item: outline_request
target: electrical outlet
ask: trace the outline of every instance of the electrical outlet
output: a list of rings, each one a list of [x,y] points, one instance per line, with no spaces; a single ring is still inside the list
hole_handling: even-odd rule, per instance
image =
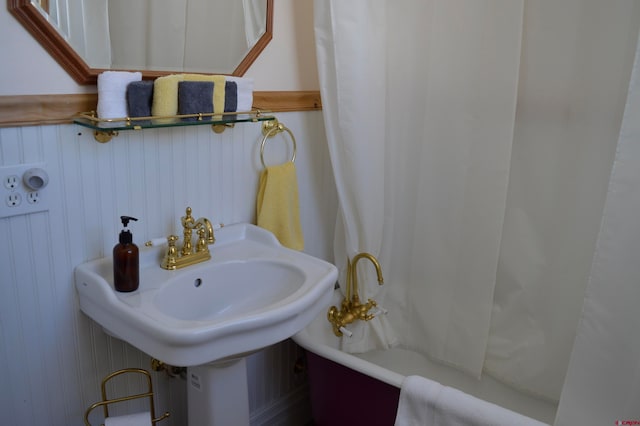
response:
[[[10,194],[6,196],[6,205],[11,208],[12,207],[16,207],[20,205],[22,200],[21,194],[17,193],[10,193]]]
[[[39,169],[46,170],[46,165],[43,163],[34,163],[30,164],[23,164],[12,166],[4,166],[0,167],[0,178],[4,184],[0,186],[0,218],[33,213],[49,210],[49,204],[52,197],[50,184],[42,187],[35,190],[26,186],[24,180],[25,172],[34,169]]]
[[[7,189],[11,191],[15,190],[18,186],[20,181],[19,177],[16,175],[9,175],[4,178],[4,184]]]
[[[39,191],[32,191],[27,193],[27,202],[31,204],[35,204],[39,203],[40,200],[40,196]]]

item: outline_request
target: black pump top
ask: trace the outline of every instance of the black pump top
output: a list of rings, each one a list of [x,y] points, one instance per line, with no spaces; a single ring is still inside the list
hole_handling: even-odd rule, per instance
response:
[[[131,244],[133,240],[131,232],[127,229],[126,229],[128,225],[129,221],[134,220],[132,221],[137,221],[138,219],[133,217],[127,216],[121,216],[121,221],[124,227],[119,236],[119,240],[120,244]]]
[[[120,217],[122,223],[125,228],[127,227],[130,220],[137,221],[138,219],[133,217],[127,216],[122,216]]]

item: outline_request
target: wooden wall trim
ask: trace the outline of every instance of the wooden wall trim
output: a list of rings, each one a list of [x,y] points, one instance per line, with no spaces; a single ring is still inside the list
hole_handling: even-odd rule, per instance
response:
[[[95,110],[97,103],[97,94],[67,94],[63,95],[37,95],[15,96],[0,96],[0,127],[11,127],[71,123],[74,116],[79,112]],[[254,108],[276,112],[309,111],[322,109],[322,105],[319,91],[259,91],[254,93]]]
[[[270,91],[254,92],[253,106],[255,108],[277,112],[304,111],[319,110],[323,108],[319,91],[290,91],[286,92]]]

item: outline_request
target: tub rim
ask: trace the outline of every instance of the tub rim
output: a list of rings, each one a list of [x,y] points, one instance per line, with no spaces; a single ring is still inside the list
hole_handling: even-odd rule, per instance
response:
[[[303,348],[327,359],[379,380],[390,385],[400,389],[406,376],[392,371],[377,364],[367,361],[356,356],[325,344],[319,343],[313,339],[306,328],[292,336],[292,340],[297,344]]]

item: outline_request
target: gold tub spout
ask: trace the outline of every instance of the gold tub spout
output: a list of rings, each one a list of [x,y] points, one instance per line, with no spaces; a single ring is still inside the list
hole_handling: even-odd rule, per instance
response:
[[[371,261],[376,269],[377,277],[380,286],[384,283],[381,267],[377,259],[373,255],[363,252],[356,255],[352,260],[348,260],[347,267],[347,273],[345,297],[342,302],[340,310],[336,306],[332,306],[327,313],[327,317],[332,326],[334,334],[338,336],[343,336],[342,329],[347,325],[357,320],[370,321],[375,315],[368,313],[372,308],[377,306],[376,300],[370,299],[364,304],[360,303],[358,291],[357,264],[359,260],[365,258]]]
[[[357,269],[357,262],[361,259],[365,258],[371,261],[376,269],[377,277],[379,285],[383,285],[384,283],[381,267],[377,259],[370,253],[363,252],[356,255],[351,262],[350,269],[351,267],[351,286],[352,298],[355,298],[355,300],[359,300],[358,288]]]

